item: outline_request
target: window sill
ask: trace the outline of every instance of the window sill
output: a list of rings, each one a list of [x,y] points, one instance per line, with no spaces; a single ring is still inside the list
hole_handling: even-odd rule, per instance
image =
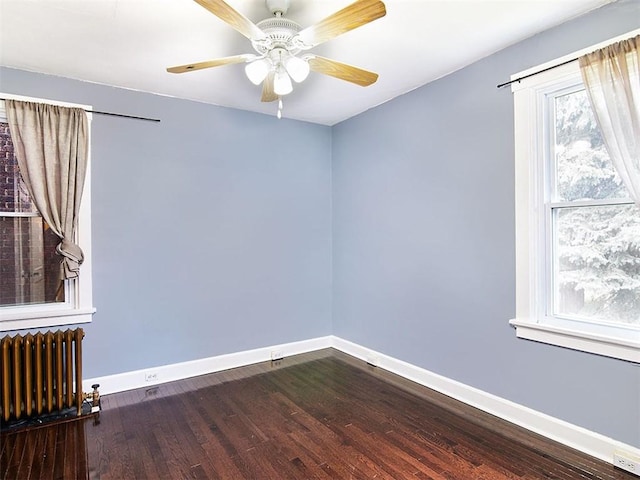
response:
[[[92,317],[96,310],[95,308],[87,308],[83,309],[72,309],[40,311],[32,311],[16,314],[15,312],[10,315],[0,313],[0,331],[5,331],[38,328],[44,328],[83,323],[88,323],[92,321]]]
[[[515,319],[511,319],[509,323],[516,328],[517,337],[590,353],[611,357],[636,363],[640,363],[640,332],[630,332],[629,338],[620,338],[597,334],[583,332],[554,326]]]

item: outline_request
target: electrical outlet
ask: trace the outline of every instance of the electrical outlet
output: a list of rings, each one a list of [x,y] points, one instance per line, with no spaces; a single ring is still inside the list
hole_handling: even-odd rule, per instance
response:
[[[619,452],[614,452],[614,466],[634,474],[640,477],[640,458],[635,457],[625,452],[621,452],[617,451]]]
[[[284,358],[284,354],[282,350],[275,350],[271,351],[271,360],[273,361],[280,360]]]
[[[156,372],[145,372],[145,382],[157,382],[159,379],[159,374]]]

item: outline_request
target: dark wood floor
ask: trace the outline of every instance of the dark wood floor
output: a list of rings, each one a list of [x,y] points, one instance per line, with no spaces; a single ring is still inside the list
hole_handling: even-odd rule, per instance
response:
[[[638,479],[607,464],[555,443],[389,373],[330,349],[281,360],[274,365],[270,362],[104,397],[98,425],[91,418],[41,427],[27,431],[3,432],[0,458],[2,479],[66,478],[117,479],[185,479],[190,478],[261,479],[499,479]]]

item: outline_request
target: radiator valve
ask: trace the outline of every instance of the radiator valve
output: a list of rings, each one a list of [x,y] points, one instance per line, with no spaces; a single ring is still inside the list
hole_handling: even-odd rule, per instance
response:
[[[100,384],[94,384],[91,386],[93,389],[93,391],[88,393],[84,393],[84,400],[91,400],[91,413],[99,412],[101,408],[100,394],[98,390]]]

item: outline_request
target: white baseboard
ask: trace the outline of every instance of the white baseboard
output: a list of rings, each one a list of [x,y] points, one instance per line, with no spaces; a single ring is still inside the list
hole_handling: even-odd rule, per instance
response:
[[[308,340],[272,346],[185,362],[94,378],[83,381],[83,391],[90,391],[90,386],[95,383],[100,384],[100,391],[103,395],[152,386],[163,383],[248,365],[270,360],[273,351],[285,357],[314,351],[331,347],[434,390],[510,422],[604,461],[612,463],[614,451],[623,451],[640,458],[640,449],[556,418],[437,374],[427,370],[335,336],[327,336]],[[155,378],[148,380],[147,375],[155,373]]]
[[[83,391],[90,391],[91,384],[100,384],[100,395],[105,395],[140,388],[148,387],[159,384],[225,370],[271,360],[272,351],[286,357],[331,347],[332,337],[328,336],[308,340],[261,348],[173,364],[147,368],[128,372],[83,380]],[[152,380],[147,378],[149,374],[156,375]]]
[[[640,458],[640,449],[537,411],[448,378],[439,375],[419,367],[334,336],[332,340],[333,348],[370,363],[467,404],[570,447],[612,464],[614,451],[624,451]]]

